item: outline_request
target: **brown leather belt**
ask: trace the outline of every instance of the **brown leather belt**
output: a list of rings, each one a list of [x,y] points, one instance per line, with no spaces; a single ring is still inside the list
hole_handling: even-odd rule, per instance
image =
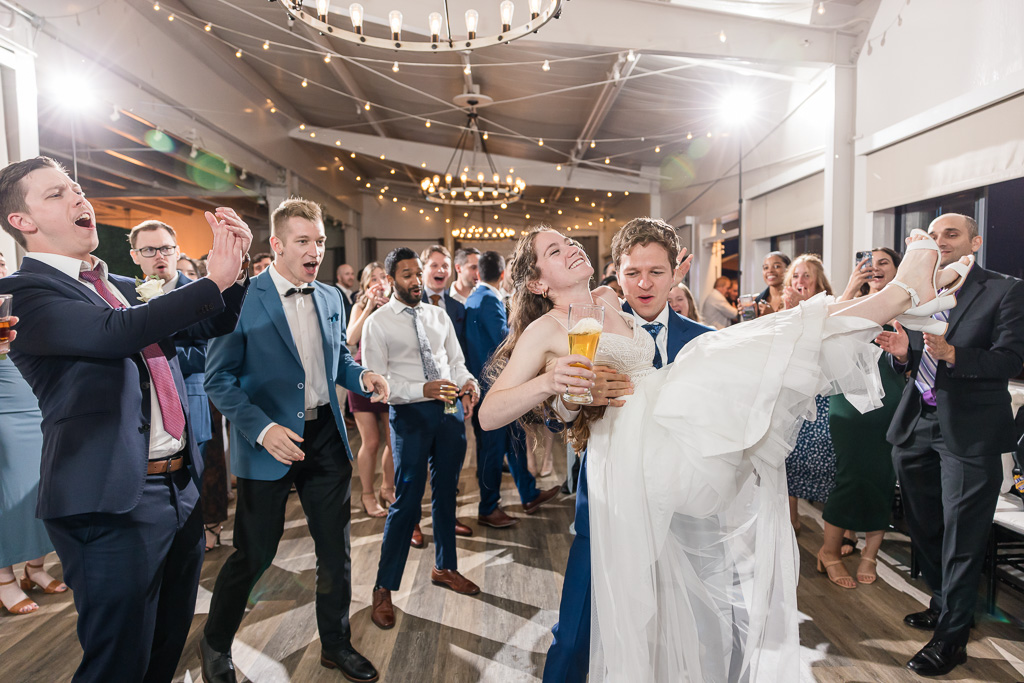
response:
[[[170,458],[158,460],[152,460],[148,462],[147,474],[161,474],[174,472],[184,467],[184,456],[176,456]]]

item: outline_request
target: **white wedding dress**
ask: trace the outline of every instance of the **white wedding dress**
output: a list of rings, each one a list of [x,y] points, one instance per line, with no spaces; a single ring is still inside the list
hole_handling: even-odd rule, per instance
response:
[[[882,329],[870,321],[848,316],[828,317],[826,307],[832,298],[820,294],[798,308],[701,336],[684,347],[673,363],[660,370],[653,369],[654,341],[644,329],[635,329],[632,337],[603,333],[595,360],[630,375],[636,388],[624,407],[607,409],[605,417],[593,424],[587,452],[593,575],[591,681],[618,683],[793,683],[799,679],[796,585],[798,574],[798,548],[790,525],[784,461],[793,446],[802,418],[815,419],[814,395],[841,392],[863,412],[880,406],[883,393],[877,371],[878,347],[870,343]]]

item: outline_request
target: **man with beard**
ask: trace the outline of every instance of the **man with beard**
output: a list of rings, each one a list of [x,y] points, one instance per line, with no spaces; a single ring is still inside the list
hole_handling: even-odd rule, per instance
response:
[[[455,539],[456,488],[466,449],[464,416],[471,415],[479,396],[479,386],[467,368],[452,322],[442,308],[423,303],[423,266],[413,250],[401,247],[388,254],[384,266],[394,293],[390,301],[372,314],[363,326],[363,358],[368,367],[386,377],[391,385],[390,418],[393,457],[395,461],[396,500],[389,508],[373,595],[372,622],[386,630],[396,624],[390,591],[399,589],[409,550],[409,539],[420,518],[421,504],[430,464],[432,513],[435,544],[435,565],[431,573],[432,582],[462,594],[475,595],[480,589],[458,572]]]
[[[376,681],[377,669],[353,647],[349,619],[351,592],[349,531],[352,459],[335,385],[386,402],[389,388],[384,378],[356,364],[346,346],[341,294],[337,288],[314,281],[325,252],[325,233],[319,205],[294,197],[283,202],[272,214],[270,243],[276,255],[274,262],[254,283],[235,331],[210,345],[207,367],[206,389],[214,404],[232,424],[231,466],[238,480],[233,552],[220,571],[212,594],[209,617],[199,646],[205,683],[235,683],[231,646],[254,587],[273,559],[283,531],[289,492],[296,487],[317,556],[316,615],[321,644],[321,666],[340,669],[349,681]]]

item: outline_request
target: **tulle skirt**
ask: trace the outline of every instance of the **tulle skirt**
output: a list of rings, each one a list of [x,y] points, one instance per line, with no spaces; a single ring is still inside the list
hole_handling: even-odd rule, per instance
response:
[[[796,590],[799,552],[789,520],[785,464],[803,418],[814,419],[816,395],[842,392],[861,412],[879,407],[883,394],[876,363],[880,350],[870,343],[882,329],[870,321],[850,316],[827,316],[828,297],[819,295],[797,308],[699,337],[685,347],[672,364],[643,377],[623,408],[607,410],[606,417],[594,425],[587,453],[593,578],[593,625],[591,673],[592,681],[661,683],[745,681],[791,683],[799,678]]]

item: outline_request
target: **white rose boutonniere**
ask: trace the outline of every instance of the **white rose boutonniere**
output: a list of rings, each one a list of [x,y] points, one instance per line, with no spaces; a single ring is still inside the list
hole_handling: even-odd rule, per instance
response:
[[[136,278],[136,290],[139,295],[138,299],[145,303],[164,294],[163,287],[163,280],[156,276],[152,276],[143,280]]]

